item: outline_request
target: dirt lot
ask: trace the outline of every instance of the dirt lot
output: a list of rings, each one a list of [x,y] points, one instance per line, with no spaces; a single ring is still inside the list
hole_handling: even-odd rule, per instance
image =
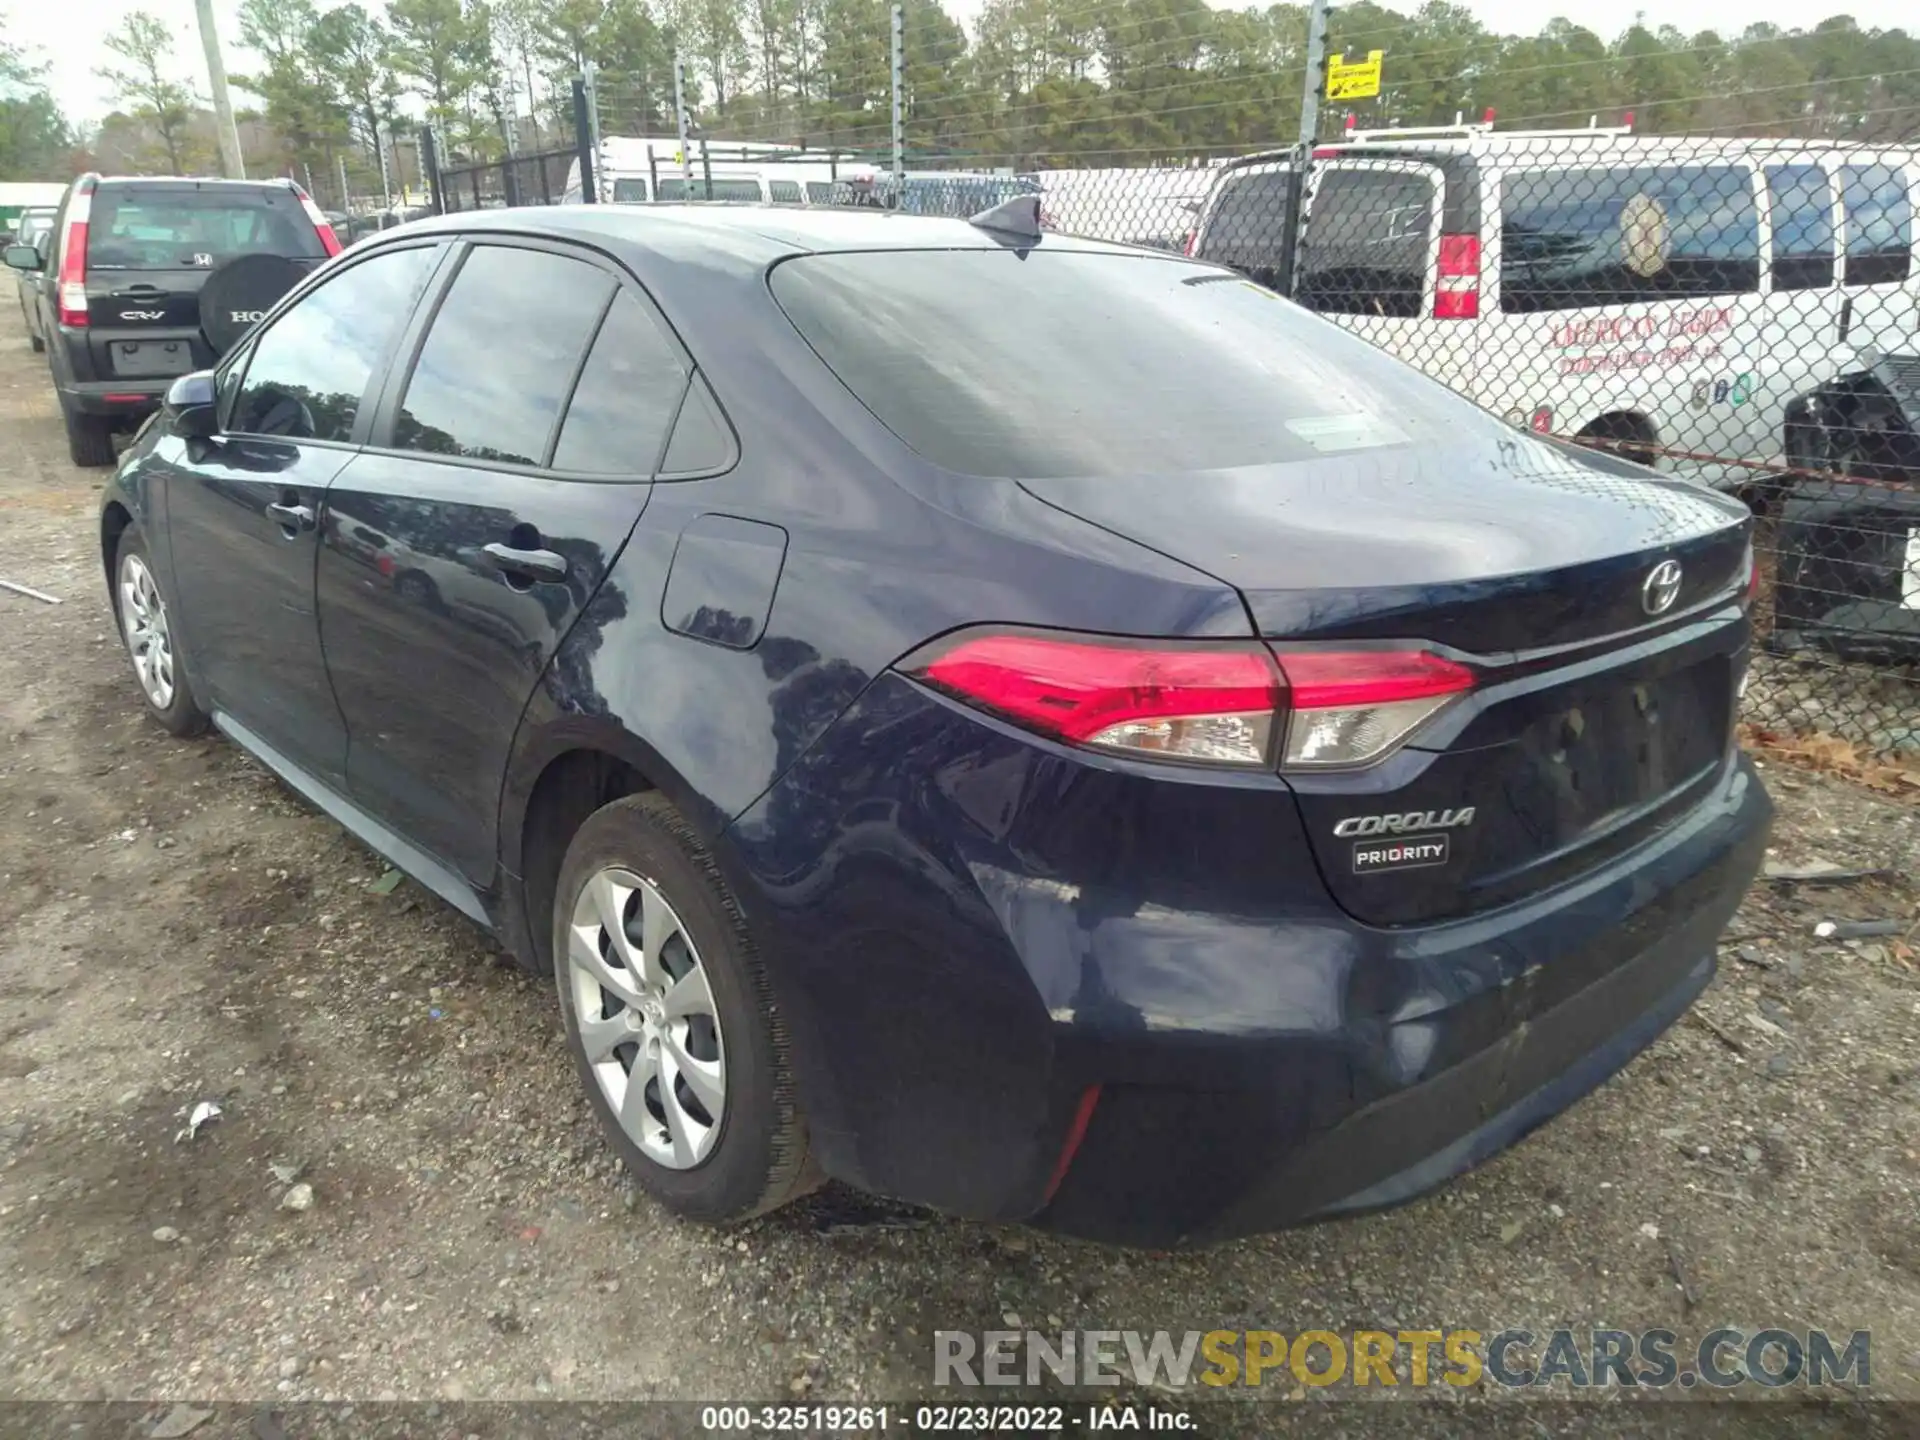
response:
[[[902,1398],[929,1395],[933,1329],[1057,1329],[1666,1327],[1693,1338],[1719,1325],[1873,1331],[1873,1393],[1920,1401],[1920,969],[1899,943],[1817,940],[1817,921],[1920,915],[1920,814],[1833,779],[1767,766],[1781,810],[1774,861],[1890,869],[1893,877],[1840,885],[1766,884],[1755,891],[1723,949],[1720,978],[1689,1020],[1561,1121],[1444,1193],[1392,1214],[1189,1255],[1131,1254],[889,1209],[834,1192],[725,1236],[672,1222],[629,1189],[597,1136],[564,1055],[552,995],[502,964],[488,940],[411,884],[377,893],[384,866],[220,739],[175,743],[144,720],[106,608],[94,537],[96,476],[70,468],[47,376],[17,327],[9,279],[0,278],[0,575],[64,597],[55,607],[0,592],[0,1393],[40,1399]],[[205,1099],[224,1114],[187,1142],[184,1115]],[[312,1187],[309,1209],[282,1206],[299,1183]]]

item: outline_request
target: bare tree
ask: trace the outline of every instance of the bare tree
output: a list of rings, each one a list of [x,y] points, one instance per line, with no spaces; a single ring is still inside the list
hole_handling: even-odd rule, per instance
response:
[[[151,13],[136,9],[127,16],[120,30],[105,37],[104,46],[127,63],[122,67],[102,66],[95,72],[108,82],[134,117],[150,124],[158,135],[171,173],[180,174],[186,170],[188,128],[196,98],[190,86],[175,78],[174,38],[165,24]]]

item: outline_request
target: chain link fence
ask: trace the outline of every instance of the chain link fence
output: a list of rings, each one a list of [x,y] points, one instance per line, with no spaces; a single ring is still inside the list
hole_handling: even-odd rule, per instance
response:
[[[838,134],[777,107],[731,108],[730,125],[679,143],[670,74],[600,78],[591,100],[598,131],[591,152],[599,203],[699,200],[801,205],[856,205],[965,218],[1020,194],[1037,197],[1042,228],[1213,260],[1287,295],[1527,431],[1616,454],[1744,500],[1756,512],[1760,566],[1756,650],[1745,718],[1772,731],[1831,733],[1874,751],[1920,751],[1920,216],[1920,110],[1906,107],[1696,134],[1638,133],[1631,124],[1535,129],[1522,123],[1355,130],[1315,146],[1162,157],[1154,165],[1071,164],[1040,153],[903,153],[900,174],[876,122]],[[473,181],[476,205],[505,192]]]

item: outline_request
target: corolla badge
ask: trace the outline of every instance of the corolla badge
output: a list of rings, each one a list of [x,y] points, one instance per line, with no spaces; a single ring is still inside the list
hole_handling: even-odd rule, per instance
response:
[[[1342,838],[1407,833],[1461,827],[1471,824],[1475,814],[1475,807],[1466,806],[1453,809],[1377,814],[1348,817],[1335,824],[1333,834]]]
[[[1680,592],[1683,574],[1680,564],[1670,559],[1661,562],[1649,572],[1642,586],[1641,599],[1644,611],[1651,616],[1663,614],[1673,606]]]

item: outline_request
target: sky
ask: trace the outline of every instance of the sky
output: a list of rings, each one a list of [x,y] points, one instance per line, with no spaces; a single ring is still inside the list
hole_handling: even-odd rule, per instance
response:
[[[206,69],[195,24],[194,0],[0,0],[0,33],[48,66],[54,94],[70,117],[91,123],[114,108],[110,89],[93,71],[110,56],[97,46],[97,38],[113,32],[131,9],[145,8],[179,30],[179,59],[200,93],[207,92]],[[1734,35],[1752,23],[1770,23],[1785,28],[1808,26],[1833,13],[1851,14],[1862,28],[1914,28],[1913,0],[1689,0],[1685,6],[1664,10],[1639,0],[1461,0],[1487,28],[1503,33],[1532,34],[1557,15],[1571,15],[1609,40],[1641,16],[1650,27],[1672,22],[1691,33],[1706,29]],[[250,57],[238,45],[237,0],[214,0],[229,73],[246,71]],[[969,26],[980,9],[980,0],[946,0],[948,11]],[[1395,9],[1413,10],[1418,0],[1386,0]],[[244,91],[235,93],[236,106],[250,103]]]

